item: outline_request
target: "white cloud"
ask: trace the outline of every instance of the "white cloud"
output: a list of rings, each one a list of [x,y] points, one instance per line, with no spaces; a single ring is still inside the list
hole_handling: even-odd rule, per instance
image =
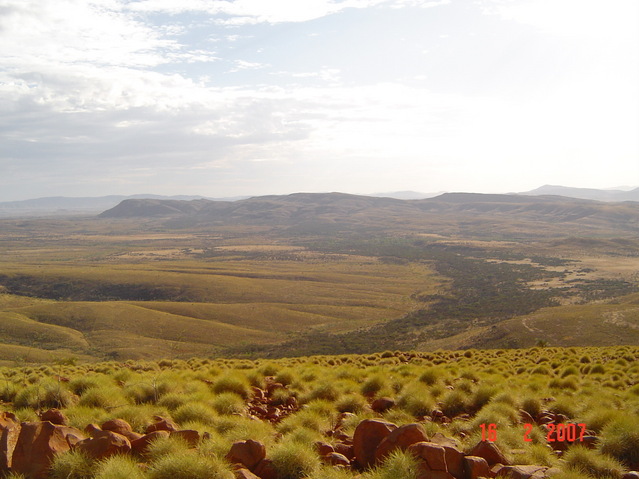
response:
[[[563,36],[573,36],[581,38],[596,38],[606,42],[618,40],[624,40],[637,41],[637,27],[639,20],[639,3],[635,0],[567,0],[486,0],[484,4],[485,12],[499,15],[506,19],[528,24],[552,33]]]
[[[163,63],[162,50],[178,48],[176,44],[163,38],[149,26],[134,19],[122,12],[118,3],[107,0],[82,1],[78,0],[25,0],[20,2],[3,0],[4,13],[0,17],[0,54],[6,67],[36,67],[44,65],[88,63],[111,66],[144,67],[154,66]]]
[[[185,0],[178,2],[171,0],[145,0],[129,3],[126,7],[132,11],[145,12],[161,12],[173,14],[189,12],[199,12],[217,16],[217,23],[230,26],[251,25],[262,23],[302,22],[312,20],[336,13],[351,8],[361,9],[377,6],[385,6],[393,8],[418,7],[432,7],[450,3],[450,0],[305,0],[231,0],[227,1]]]

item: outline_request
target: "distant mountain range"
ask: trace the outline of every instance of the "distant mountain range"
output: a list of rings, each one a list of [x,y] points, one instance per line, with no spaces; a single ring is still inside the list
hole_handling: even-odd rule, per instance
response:
[[[244,196],[221,198],[214,198],[194,195],[167,196],[148,194],[137,195],[115,195],[95,197],[49,197],[7,202],[0,202],[0,217],[39,216],[79,214],[96,214],[114,207],[123,201],[130,200],[145,199],[167,201],[191,201],[202,200],[231,202],[248,199],[248,196]],[[545,185],[534,190],[520,193],[513,193],[507,196],[517,195],[526,196],[560,196],[565,197],[610,202],[639,201],[639,188],[628,190],[607,190],[565,187],[559,186]],[[422,200],[440,196],[445,192],[431,193],[424,193],[412,191],[397,191],[365,195],[369,197],[403,200]],[[185,205],[175,206],[182,209]],[[192,204],[189,208],[196,207]],[[163,208],[168,205],[164,203]]]
[[[49,197],[7,202],[0,202],[0,217],[31,216],[45,215],[96,214],[113,207],[126,199],[154,199],[177,200],[185,201],[205,198],[201,196],[184,195],[174,196],[167,196],[147,194],[137,195],[114,195],[95,197]],[[234,198],[220,198],[219,200],[231,201],[247,197],[236,197]],[[212,200],[217,200],[213,198],[206,198]]]
[[[159,220],[166,228],[192,228],[231,227],[243,225],[274,227],[292,234],[319,234],[338,231],[377,232],[381,231],[414,232],[499,238],[562,237],[573,235],[626,235],[639,233],[639,202],[610,203],[557,196],[537,196],[461,193],[448,193],[432,198],[417,200],[401,200],[385,197],[375,197],[334,193],[297,193],[283,196],[262,196],[231,202],[200,199],[190,201],[147,199],[127,199],[98,216],[107,219],[146,218]]]
[[[518,194],[532,196],[551,195],[610,202],[639,201],[639,188],[635,188],[630,190],[612,189],[603,190],[599,189],[578,188],[549,185],[545,185],[536,189]]]

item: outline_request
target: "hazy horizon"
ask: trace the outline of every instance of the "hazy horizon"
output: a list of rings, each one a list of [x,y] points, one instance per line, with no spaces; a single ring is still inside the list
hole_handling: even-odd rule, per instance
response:
[[[144,194],[224,197],[338,191],[355,194],[412,191],[428,194],[443,191],[490,193],[524,192],[546,185],[601,189],[622,188],[610,185],[639,185],[639,5],[633,0],[598,2],[591,0],[284,0],[186,1],[147,0],[0,0],[0,202],[57,196],[80,197]]]

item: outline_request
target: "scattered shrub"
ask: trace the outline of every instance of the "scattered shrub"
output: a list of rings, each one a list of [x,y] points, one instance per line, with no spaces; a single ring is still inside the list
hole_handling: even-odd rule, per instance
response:
[[[617,420],[604,427],[601,435],[602,439],[600,448],[601,452],[609,455],[622,463],[629,468],[639,468],[639,416],[631,416],[627,415],[622,419]]]
[[[221,460],[214,457],[203,457],[192,452],[182,453],[176,453],[172,452],[162,456],[152,463],[148,472],[149,479],[234,479],[234,475],[229,466]]]
[[[380,466],[370,473],[369,479],[417,479],[418,475],[419,465],[418,461],[413,455],[403,451],[396,450],[387,457]]]
[[[441,400],[441,409],[445,415],[451,418],[463,413],[468,409],[468,397],[462,392],[457,390],[453,390],[445,393]]]
[[[68,451],[54,456],[50,469],[49,476],[52,479],[92,479],[94,470],[93,460],[84,454],[78,451]]]
[[[579,445],[575,445],[568,450],[563,458],[568,469],[592,476],[596,478],[620,478],[624,467],[611,457],[603,455]]]
[[[361,388],[361,392],[363,395],[371,397],[374,396],[384,389],[387,385],[386,380],[383,376],[379,375],[374,375],[369,378],[362,384]]]
[[[213,425],[214,419],[217,415],[215,409],[203,403],[194,401],[193,402],[189,402],[177,408],[172,415],[173,419],[179,424],[190,422],[200,422],[198,423]],[[233,395],[237,398],[239,396]]]
[[[245,406],[243,398],[234,393],[227,392],[218,395],[212,400],[212,405],[216,412],[223,415],[240,414],[245,411]]]
[[[116,455],[99,462],[96,469],[94,479],[144,479],[145,476],[133,457],[121,455]]]
[[[315,472],[320,466],[318,455],[310,446],[296,442],[281,443],[272,451],[271,456],[274,466],[278,474],[278,479],[300,479]]]
[[[247,380],[242,376],[236,374],[234,375],[229,374],[221,377],[213,384],[212,389],[216,394],[227,393],[227,392],[234,393],[245,399],[247,399],[250,395],[250,388]]]

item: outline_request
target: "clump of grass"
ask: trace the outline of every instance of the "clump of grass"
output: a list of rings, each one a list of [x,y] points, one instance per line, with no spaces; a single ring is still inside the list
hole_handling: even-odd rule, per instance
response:
[[[519,420],[519,414],[517,410],[514,406],[505,403],[495,402],[491,402],[479,411],[471,423],[472,429],[477,430],[481,427],[480,424],[495,424],[503,429],[518,424]]]
[[[287,389],[281,388],[277,388],[272,392],[270,400],[273,405],[281,405],[286,404],[289,399],[292,395],[291,391]]]
[[[65,410],[65,415],[68,417],[70,425],[79,429],[83,429],[87,424],[94,423],[100,424],[108,419],[109,413],[105,410],[101,408],[81,406],[82,405],[77,405]]]
[[[432,367],[425,369],[419,377],[419,381],[420,381],[429,386],[433,386],[444,378],[443,377],[442,370]]]
[[[99,462],[95,471],[94,479],[144,479],[144,474],[133,458],[129,456],[120,455],[116,455]]]
[[[305,479],[353,479],[353,475],[351,471],[347,469],[341,468],[337,468],[330,466],[321,466],[316,471],[305,477]]]
[[[597,478],[617,478],[621,477],[623,468],[622,465],[610,456],[603,455],[579,445],[570,448],[563,457],[567,469],[585,474]]]
[[[290,369],[284,369],[279,371],[275,377],[275,381],[280,383],[284,385],[291,385],[295,381],[296,377],[295,373]]]
[[[216,412],[223,415],[242,414],[245,410],[245,406],[243,398],[234,393],[228,392],[217,395],[212,401],[212,405]]]
[[[367,379],[362,385],[360,390],[362,394],[369,397],[372,397],[380,393],[383,389],[387,388],[387,383],[386,378],[381,375],[377,374]]]
[[[416,382],[407,385],[402,392],[397,401],[398,407],[407,412],[416,418],[428,415],[435,409],[435,402],[431,395],[428,387],[423,382]]]
[[[340,397],[340,393],[336,386],[330,383],[324,383],[315,388],[303,398],[302,402],[304,403],[320,399],[330,401],[335,401]]]
[[[568,397],[559,397],[553,402],[549,405],[549,409],[554,413],[562,414],[569,418],[575,417],[577,413],[575,402],[572,398]]]
[[[601,452],[609,455],[622,463],[629,468],[635,468],[639,467],[639,416],[631,416],[627,415],[622,419],[617,420],[604,427],[602,433]]]
[[[128,422],[132,427],[134,431],[144,431],[147,426],[153,422],[153,416],[169,416],[167,409],[152,405],[131,405],[120,408],[114,409],[111,412],[112,418],[119,418]]]
[[[473,411],[477,411],[489,403],[492,398],[498,393],[498,389],[494,386],[483,385],[476,389],[473,393],[469,401],[469,408]]]
[[[95,386],[84,390],[79,401],[79,405],[87,407],[100,408],[104,409],[127,405],[129,404],[129,400],[122,395],[122,390],[114,386]]]
[[[440,404],[442,412],[447,416],[451,418],[463,413],[468,409],[468,398],[466,394],[458,390],[447,391],[441,399],[441,404]]]
[[[300,479],[314,473],[320,466],[319,458],[314,450],[306,444],[295,441],[287,441],[281,443],[275,448],[271,454],[271,458],[278,475],[278,479]]]
[[[282,433],[286,434],[301,428],[309,429],[313,431],[320,432],[326,429],[330,426],[330,418],[315,410],[305,409],[296,414],[288,417],[278,424],[278,428]]]
[[[99,387],[103,385],[105,381],[101,378],[94,375],[90,375],[86,376],[82,375],[77,377],[71,378],[71,379],[68,385],[70,390],[74,393],[78,395],[82,395],[86,390]]]
[[[79,451],[69,451],[56,455],[53,459],[48,476],[52,479],[92,479],[94,470],[93,460],[86,455]]]
[[[157,461],[168,455],[183,455],[192,452],[187,442],[181,438],[173,436],[174,437],[161,437],[151,442],[145,452],[145,456],[152,462]]]
[[[228,393],[228,392],[237,394],[244,399],[247,399],[250,395],[250,387],[248,382],[245,377],[239,374],[227,374],[216,380],[212,387],[213,392],[217,394]]]
[[[574,366],[569,366],[564,369],[560,375],[561,378],[565,378],[569,376],[574,375],[578,376],[579,374],[579,370]]]
[[[521,405],[521,409],[525,411],[529,414],[534,418],[535,418],[541,413],[542,409],[542,403],[538,398],[534,397],[527,397],[523,399]]]
[[[177,408],[172,414],[173,419],[179,424],[189,422],[200,422],[198,423],[213,425],[215,417],[217,416],[216,410],[204,403],[193,401],[194,402],[189,402]],[[239,398],[235,394],[234,397]]]
[[[172,411],[187,403],[188,399],[184,394],[176,393],[170,393],[165,395],[160,398],[157,404],[160,406],[166,407],[168,410]]]
[[[627,418],[627,413],[610,407],[609,405],[600,405],[598,406],[594,406],[588,410],[584,417],[584,423],[587,424],[588,429],[591,429],[599,434],[608,424],[619,421],[623,421]]]
[[[26,387],[17,393],[14,400],[14,406],[17,408],[31,408],[35,409],[42,408],[64,408],[69,407],[75,403],[76,399],[72,393],[66,389],[58,382],[50,380],[43,380]]]
[[[340,398],[335,404],[337,411],[342,412],[348,412],[352,413],[357,414],[361,412],[366,408],[367,404],[366,400],[362,396],[358,394],[348,394]]]
[[[416,457],[404,451],[396,450],[387,457],[380,466],[379,466],[368,475],[368,479],[417,479],[419,470],[419,463]]]
[[[148,472],[149,479],[233,479],[234,475],[228,464],[214,456],[208,457],[204,457],[193,452],[181,453],[170,452],[163,456],[152,462]]]

